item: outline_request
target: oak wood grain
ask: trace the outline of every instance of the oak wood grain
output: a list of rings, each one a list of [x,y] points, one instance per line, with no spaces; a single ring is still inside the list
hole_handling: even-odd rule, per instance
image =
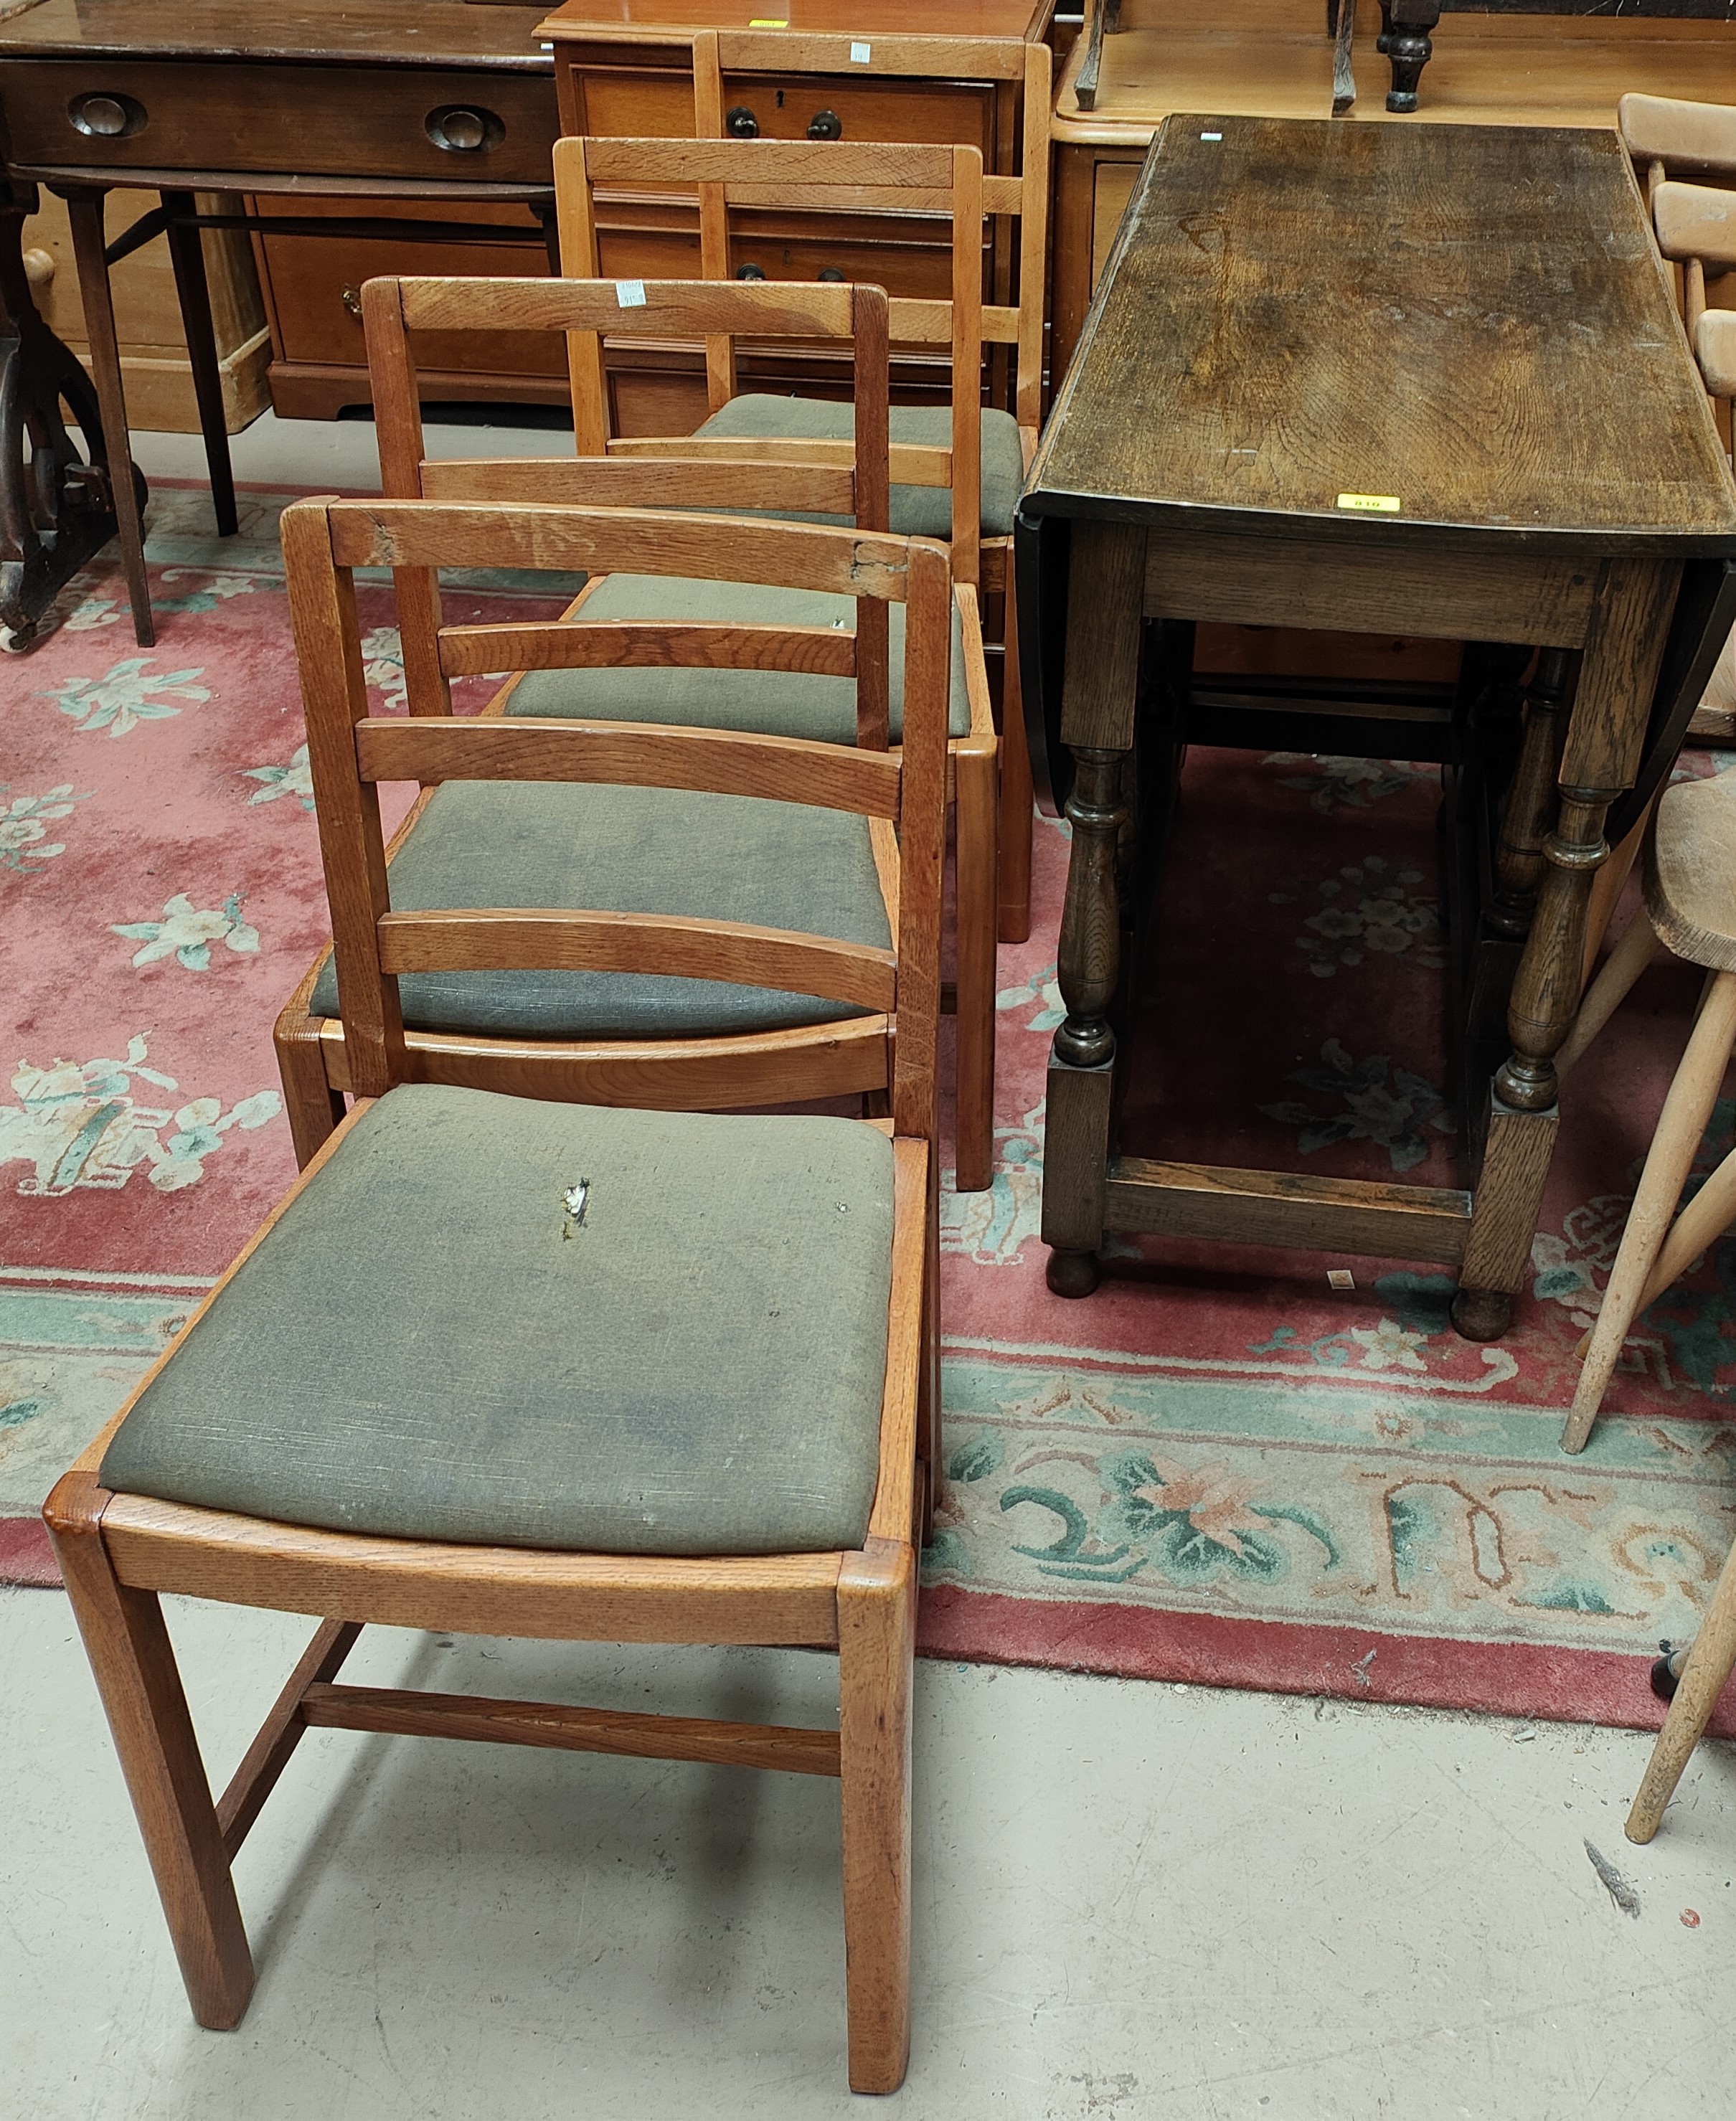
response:
[[[459,1694],[315,1683],[307,1687],[301,1703],[306,1726],[749,1767],[834,1777],[839,1774],[838,1733],[819,1729],[754,1724]]]
[[[1104,1228],[1457,1264],[1463,1252],[1471,1215],[1471,1196],[1454,1190],[1309,1177],[1276,1172],[1210,1167],[1122,1155],[1110,1159],[1105,1189]]]
[[[1469,529],[1519,548],[1724,551],[1736,535],[1736,488],[1691,368],[1639,193],[1613,133],[1520,128],[1376,125],[1191,116],[1170,118],[1157,134],[1034,467],[1025,509],[1232,518],[1260,511],[1273,530],[1398,545],[1409,535]],[[1339,508],[1342,493],[1396,498],[1390,515]]]
[[[439,637],[441,668],[449,676],[523,670],[645,667],[717,669],[744,668],[845,678],[856,676],[856,637],[834,628],[701,622],[679,624],[594,622],[582,624],[520,622],[447,627]]]

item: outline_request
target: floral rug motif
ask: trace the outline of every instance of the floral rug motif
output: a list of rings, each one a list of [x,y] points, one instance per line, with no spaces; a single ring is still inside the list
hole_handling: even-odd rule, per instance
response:
[[[1719,1244],[1639,1323],[1585,1456],[1563,1458],[1555,1440],[1663,1093],[1687,1035],[1697,976],[1666,962],[1652,971],[1574,1077],[1519,1321],[1500,1343],[1475,1347],[1451,1331],[1449,1276],[1412,1265],[1137,1239],[1111,1244],[1103,1287],[1080,1303],[1048,1291],[1040,1224],[1046,1056],[1062,1012],[1053,960],[1067,851],[1065,826],[1038,821],[1032,941],[1001,953],[996,1182],[987,1193],[942,1196],[946,1491],[925,1570],[922,1642],[930,1653],[1620,1722],[1656,1722],[1645,1667],[1657,1640],[1693,1629],[1736,1527],[1736,1246]],[[158,487],[150,511],[159,646],[134,649],[118,567],[105,557],[68,591],[65,622],[31,655],[1,661],[0,884],[9,949],[0,1121],[0,1579],[54,1580],[34,1514],[53,1479],[113,1410],[285,1187],[294,1168],[268,1037],[273,1019],[327,930],[275,521],[287,494],[244,493],[240,538],[216,539],[203,489]],[[1197,751],[1189,756],[1133,1042],[1122,1140],[1136,1153],[1441,1185],[1462,1183],[1448,1067],[1433,769],[1395,762]],[[389,586],[362,585],[366,674],[380,709],[403,704]],[[453,617],[540,613],[551,585],[473,576],[448,597]],[[1731,1143],[1736,1103],[1720,1103],[1702,1149],[1702,1173]],[[1699,753],[1687,771],[1736,762]]]

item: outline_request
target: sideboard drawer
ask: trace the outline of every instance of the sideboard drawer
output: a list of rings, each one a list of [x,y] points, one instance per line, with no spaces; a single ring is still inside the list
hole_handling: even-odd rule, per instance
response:
[[[2,71],[14,167],[170,170],[180,169],[314,175],[355,172],[362,152],[370,176],[549,185],[558,123],[553,75],[374,68],[120,61],[114,63],[10,60]]]
[[[990,86],[894,80],[861,81],[842,76],[756,73],[725,76],[723,97],[726,113],[742,112],[754,130],[742,136],[791,140],[815,138],[873,142],[925,142],[976,146],[992,167],[994,91]],[[594,137],[692,137],[695,126],[691,76],[666,70],[587,68],[579,74],[584,128]]]

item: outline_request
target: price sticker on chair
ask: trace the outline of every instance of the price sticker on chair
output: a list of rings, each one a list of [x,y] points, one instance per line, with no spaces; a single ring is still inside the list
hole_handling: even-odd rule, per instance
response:
[[[749,26],[754,29],[764,29],[783,30],[790,26],[786,18],[750,18]]]
[[[850,46],[850,61],[853,63],[865,65],[871,64],[871,45],[869,42],[852,41]]]
[[[1342,492],[1337,496],[1336,506],[1341,510],[1359,512],[1396,513],[1402,511],[1401,497],[1387,495]]]
[[[646,306],[646,285],[642,280],[619,280],[615,283],[618,306],[622,309]]]

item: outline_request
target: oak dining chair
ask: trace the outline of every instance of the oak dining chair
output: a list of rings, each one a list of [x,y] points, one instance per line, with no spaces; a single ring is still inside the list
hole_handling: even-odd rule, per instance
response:
[[[888,522],[887,303],[880,290],[837,285],[588,281],[550,282],[409,278],[368,282],[362,297],[385,488],[403,496],[566,501],[618,498],[831,518],[881,528]],[[702,338],[715,358],[732,363],[737,337],[768,335],[852,343],[860,413],[856,435],[821,461],[765,462],[748,442],[726,445],[692,464],[624,451],[609,443],[600,342],[607,338]],[[901,732],[898,613],[866,599],[854,608],[860,671],[852,707],[850,682],[820,664],[766,678],[701,669],[567,666],[515,679],[512,712],[704,724],[883,747]],[[992,1180],[995,1016],[996,739],[975,591],[956,584],[947,764],[949,800],[957,799],[954,1064],[957,1188],[978,1191]],[[569,348],[576,451],[558,457],[450,460],[426,456],[411,333],[531,330],[560,329]],[[621,576],[590,580],[567,616],[581,622],[676,624],[728,614],[757,623],[838,628],[851,622],[852,603],[768,585],[735,585]],[[407,694],[412,713],[447,711],[446,681],[436,649],[438,585],[398,573]],[[300,994],[279,1045],[312,1047],[315,1000],[330,1022],[329,976]],[[309,1050],[309,1097],[320,1095]]]
[[[767,585],[595,575],[562,626],[506,631],[445,627],[432,571],[398,566],[394,576],[413,716],[449,716],[452,675],[513,669],[483,713],[678,724],[706,721],[872,748],[903,727],[903,612],[884,601]],[[783,995],[749,997],[705,983],[604,982],[525,972],[501,974],[477,991],[422,978],[406,987],[409,1063],[422,1079],[571,1097],[608,1096],[628,1082],[641,1101],[714,1108],[887,1092],[892,1063],[884,1018]],[[787,925],[794,911],[863,938],[887,931],[896,872],[889,827],[873,821],[867,851],[834,820],[799,813],[747,833],[740,818],[696,832],[660,809],[646,822],[620,797],[579,841],[545,804],[530,808],[498,849],[426,792],[388,850],[394,893],[453,900],[508,888],[567,895],[562,902],[633,903],[674,909],[721,887],[744,916]],[[588,493],[665,504],[679,490],[695,506],[739,500],[741,466],[712,463],[684,479],[670,466],[595,459],[427,461],[405,332],[433,320],[441,328],[574,329],[616,310],[612,283],[381,280],[366,290],[383,458],[391,482],[451,501],[573,500]],[[773,468],[771,491],[833,509],[884,514],[884,297],[875,288],[727,289],[647,282],[631,316],[659,332],[766,316],[854,341],[866,375],[861,476],[852,466]],[[306,1162],[341,1116],[350,1079],[336,965],[329,948],[315,961],[278,1020],[276,1048],[298,1156]],[[966,711],[987,724],[987,688],[973,604],[956,608],[949,717],[956,721],[962,673]],[[613,618],[600,593],[629,579],[637,590],[638,619]],[[992,731],[981,747],[954,744],[965,776],[992,767]],[[744,660],[730,668],[718,642],[733,641]]]
[[[57,1485],[44,1511],[120,1759],[196,2019],[216,2029],[240,2021],[255,1980],[231,1866],[305,1729],[337,1727],[722,1763],[838,1777],[841,1788],[850,2085],[865,2093],[897,2089],[909,2047],[910,1721],[917,1545],[933,1462],[933,1130],[950,580],[938,546],[859,531],[626,509],[307,501],[284,513],[283,544],[356,1104],[116,1417]],[[901,756],[750,734],[517,718],[376,717],[369,712],[353,583],[357,568],[632,569],[793,585],[903,606],[906,734]],[[526,1097],[420,1080],[403,1023],[408,982],[504,967],[825,991],[883,1015],[895,1031],[888,1120],[669,1112]],[[846,942],[715,916],[508,902],[408,907],[390,897],[376,784],[408,778],[479,809],[634,790],[671,804],[796,808],[896,830],[899,893],[890,944]],[[567,1640],[812,1644],[838,1654],[837,1729],[721,1722],[339,1683],[343,1660],[366,1625]],[[319,1617],[310,1643],[223,1795],[212,1801],[159,1600],[165,1592]],[[720,623],[704,650],[716,663],[758,668],[767,642]],[[698,653],[692,630],[623,644],[650,660]]]

